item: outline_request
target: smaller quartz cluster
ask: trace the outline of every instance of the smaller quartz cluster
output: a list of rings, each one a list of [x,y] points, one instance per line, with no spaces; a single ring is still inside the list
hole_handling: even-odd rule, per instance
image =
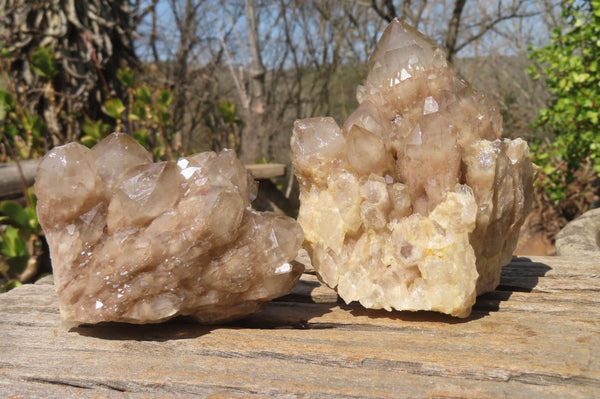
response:
[[[446,62],[444,52],[428,38],[396,19],[387,27],[370,59],[367,82],[357,89],[358,107],[340,128],[332,118],[313,118],[296,121],[292,140],[293,162],[300,186],[300,210],[298,219],[306,236],[306,246],[321,280],[336,290],[346,302],[357,300],[366,307],[403,310],[433,310],[461,317],[468,316],[478,294],[492,290],[499,284],[502,265],[510,261],[521,225],[531,206],[533,170],[525,141],[502,139],[502,117],[494,103],[469,87]]]
[[[198,153],[175,162],[152,162],[151,154],[128,135],[114,133],[90,149],[74,143],[55,148],[46,155],[38,168],[35,186],[38,216],[49,244],[61,315],[67,321],[90,323],[109,321],[136,323],[160,322],[179,315],[190,316],[201,322],[210,323],[235,319],[259,310],[266,301],[290,292],[305,268],[295,260],[303,240],[303,231],[294,219],[253,211],[250,207],[251,197],[255,196],[256,184],[232,151]]]

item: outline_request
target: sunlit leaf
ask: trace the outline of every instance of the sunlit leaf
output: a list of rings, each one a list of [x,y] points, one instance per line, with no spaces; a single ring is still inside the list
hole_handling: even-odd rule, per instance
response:
[[[117,71],[117,77],[121,83],[121,84],[127,88],[132,88],[135,86],[136,76],[135,72],[130,68],[128,67],[126,68],[122,68]]]
[[[0,213],[8,217],[11,224],[18,226],[25,227],[29,227],[29,216],[23,207],[17,203],[13,201],[4,201],[0,203]]]
[[[40,47],[32,54],[31,59],[31,65],[35,73],[45,78],[52,79],[57,73],[57,67],[54,52],[52,49],[45,47]]]
[[[106,110],[106,113],[110,116],[115,119],[120,119],[122,115],[125,110],[125,107],[123,103],[120,99],[110,99],[106,101],[104,105]]]

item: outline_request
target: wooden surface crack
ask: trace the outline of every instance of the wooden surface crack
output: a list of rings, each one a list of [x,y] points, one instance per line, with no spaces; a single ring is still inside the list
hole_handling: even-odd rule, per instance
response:
[[[117,323],[71,327],[61,322],[54,287],[46,281],[42,284],[24,285],[0,296],[0,398],[9,396],[62,398],[95,396],[116,397],[122,394],[145,396],[195,396],[215,398],[302,398],[503,397],[520,398],[543,397],[595,398],[600,389],[600,266],[600,259],[591,257],[537,257],[532,259],[516,258],[504,269],[499,289],[479,297],[470,317],[459,319],[432,312],[403,312],[365,309],[359,303],[341,303],[334,291],[320,284],[314,275],[306,273],[291,294],[269,303],[262,312],[228,325],[204,326],[183,318],[155,325],[133,325]]]

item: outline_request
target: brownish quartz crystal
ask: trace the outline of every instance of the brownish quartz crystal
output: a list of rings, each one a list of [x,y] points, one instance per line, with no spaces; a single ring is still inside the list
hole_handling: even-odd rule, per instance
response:
[[[37,172],[35,188],[38,199],[38,216],[49,244],[61,314],[66,321],[89,323],[108,321],[136,323],[160,322],[179,315],[191,316],[201,322],[212,323],[234,319],[259,310],[266,301],[290,292],[304,269],[294,260],[304,238],[299,224],[291,218],[253,211],[250,202],[255,193],[255,183],[232,151],[198,153],[175,162],[152,163],[152,156],[131,137],[124,134],[112,134],[91,149],[76,143],[54,148],[42,161]]]
[[[433,310],[461,317],[469,316],[477,295],[495,289],[499,283],[501,267],[510,261],[521,225],[531,206],[533,170],[525,141],[502,139],[502,117],[494,103],[475,91],[447,64],[444,52],[428,38],[396,19],[386,29],[369,61],[370,68],[366,83],[357,90],[358,107],[340,128],[332,118],[313,118],[296,121],[292,140],[293,162],[300,185],[300,221],[306,237],[305,243],[320,278],[348,302],[357,300],[366,307],[403,310]]]

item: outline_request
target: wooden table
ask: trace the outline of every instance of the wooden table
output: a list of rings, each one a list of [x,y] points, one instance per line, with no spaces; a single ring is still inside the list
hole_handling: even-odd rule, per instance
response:
[[[585,398],[600,397],[600,259],[596,257],[536,257],[531,259],[517,258],[503,270],[502,284],[496,291],[479,297],[471,317],[463,320],[428,312],[392,312],[367,310],[356,304],[345,305],[339,302],[334,292],[320,285],[313,274],[305,274],[293,293],[269,304],[264,312],[232,325],[207,327],[179,320],[159,325],[138,326],[118,324],[72,327],[61,324],[53,286],[50,281],[20,287],[0,296],[0,397],[121,397],[169,397],[252,398],[293,398],[506,397],[510,398],[573,397]]]

